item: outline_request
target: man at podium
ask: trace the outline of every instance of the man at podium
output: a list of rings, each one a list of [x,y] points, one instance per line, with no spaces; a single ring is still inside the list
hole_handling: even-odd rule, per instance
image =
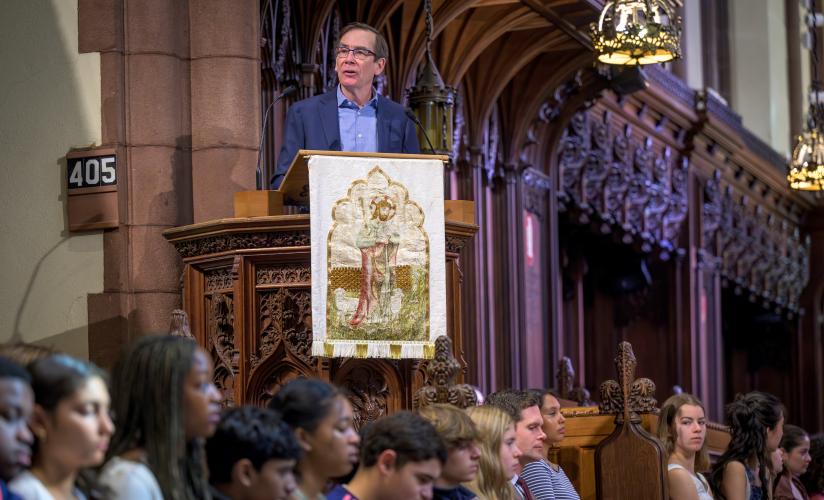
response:
[[[291,106],[286,117],[283,141],[275,174],[271,182],[273,190],[279,187],[296,153],[301,149],[415,154],[420,152],[414,123],[406,115],[403,106],[378,94],[373,86],[373,78],[384,71],[389,48],[384,37],[374,27],[361,23],[351,23],[342,29],[336,48],[336,71],[339,83],[334,90],[298,102]]]

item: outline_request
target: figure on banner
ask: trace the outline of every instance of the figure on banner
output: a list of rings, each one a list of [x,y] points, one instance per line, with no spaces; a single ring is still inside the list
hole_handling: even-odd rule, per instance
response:
[[[355,313],[349,322],[352,327],[357,326],[365,320],[376,322],[385,322],[393,316],[393,297],[396,296],[394,268],[397,264],[397,256],[400,239],[399,229],[394,219],[397,204],[387,195],[373,197],[369,206],[369,217],[364,217],[364,224],[356,239],[356,246],[361,250],[361,279],[358,304]],[[396,301],[400,306],[400,297]]]
[[[346,197],[336,201],[331,213],[333,222],[327,237],[327,292],[326,327],[329,340],[350,341],[364,339],[373,342],[419,342],[428,338],[429,326],[429,237],[423,226],[426,217],[420,204],[409,198],[408,189],[401,183],[394,181],[379,167],[375,166],[365,178],[355,179],[350,185]]]

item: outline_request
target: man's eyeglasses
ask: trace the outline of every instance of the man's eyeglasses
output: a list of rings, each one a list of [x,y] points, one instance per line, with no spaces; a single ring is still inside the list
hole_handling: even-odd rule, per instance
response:
[[[336,57],[340,59],[344,59],[347,58],[350,52],[353,53],[355,59],[361,61],[365,60],[370,56],[376,57],[376,53],[371,50],[364,48],[349,48],[344,46],[340,46],[335,49]]]

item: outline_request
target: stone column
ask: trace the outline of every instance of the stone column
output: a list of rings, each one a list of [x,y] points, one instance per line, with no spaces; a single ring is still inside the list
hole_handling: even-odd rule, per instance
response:
[[[189,48],[187,3],[158,0],[125,1],[81,0],[79,4],[80,51],[101,53],[102,143],[118,148],[120,223],[118,229],[106,232],[104,238],[104,292],[90,296],[88,304],[90,359],[104,365],[111,364],[121,346],[137,335],[160,332],[168,328],[170,311],[180,305],[179,281],[181,270],[179,258],[161,235],[164,229],[191,222],[190,120],[189,93]]]
[[[260,51],[258,2],[254,0],[189,0],[191,72],[192,170],[193,218],[195,223],[233,215],[233,194],[237,191],[254,189],[260,129]]]
[[[751,130],[761,139],[782,154],[788,154],[791,148],[787,132],[790,127],[788,88],[787,43],[784,3],[772,0],[729,0],[729,22],[732,108],[742,115],[744,126]]]

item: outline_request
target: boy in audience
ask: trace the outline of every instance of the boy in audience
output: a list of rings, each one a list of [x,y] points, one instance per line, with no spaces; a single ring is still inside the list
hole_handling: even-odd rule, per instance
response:
[[[34,396],[30,385],[31,378],[28,372],[22,367],[8,358],[0,357],[0,498],[7,500],[21,500],[20,497],[9,492],[6,483],[31,464],[31,448],[33,441],[33,436],[27,425],[32,412]]]
[[[478,472],[481,452],[478,443],[478,432],[471,418],[462,410],[454,406],[446,404],[433,404],[419,410],[419,414],[431,422],[447,447],[447,459],[442,469],[440,477],[435,480],[434,487],[434,500],[467,500],[476,498],[474,493],[460,484],[472,482]]]
[[[446,447],[432,424],[419,415],[407,411],[403,411],[368,424],[362,431],[360,465],[353,479],[347,485],[339,485],[327,495],[327,500],[416,500],[421,499],[428,500],[432,498],[434,480],[440,476],[442,467],[447,457]]]
[[[299,444],[292,431],[272,410],[248,406],[230,409],[224,412],[213,436],[206,441],[207,458],[214,499],[219,500],[223,499],[242,500],[289,500],[296,487],[294,469],[301,452]]]
[[[542,430],[543,418],[540,408],[541,403],[540,399],[530,392],[510,389],[506,389],[489,395],[485,403],[497,407],[508,413],[515,419],[516,445],[522,452],[520,459],[521,467],[531,462],[543,459],[543,445],[546,435]],[[521,500],[543,500],[533,497],[523,479],[516,474],[512,480],[514,487]]]

